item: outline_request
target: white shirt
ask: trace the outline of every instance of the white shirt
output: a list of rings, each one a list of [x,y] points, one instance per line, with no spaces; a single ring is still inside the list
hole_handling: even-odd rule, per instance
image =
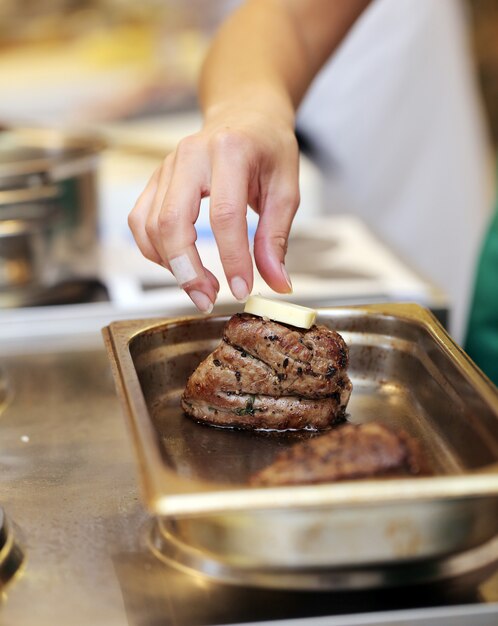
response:
[[[320,164],[326,175],[326,209],[337,213],[348,212],[360,216],[377,235],[413,267],[447,293],[451,307],[450,330],[457,341],[462,341],[471,294],[476,257],[491,208],[490,158],[467,38],[464,9],[458,0],[375,0],[359,19],[339,49],[315,80],[300,109],[297,125],[317,146]]]

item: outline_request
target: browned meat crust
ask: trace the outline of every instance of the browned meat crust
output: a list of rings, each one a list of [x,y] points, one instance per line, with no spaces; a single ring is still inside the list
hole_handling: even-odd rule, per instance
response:
[[[308,330],[303,330],[245,314],[243,315],[234,315],[225,326],[223,339],[228,344],[257,359],[270,368],[278,378],[283,389],[291,385],[295,386],[293,392],[308,397],[320,397],[337,390],[337,380],[343,377],[347,370],[349,363],[348,349],[342,337],[336,332],[323,326],[314,326]]]
[[[217,425],[243,428],[300,429],[304,428],[325,429],[344,418],[345,410],[353,387],[346,371],[348,364],[348,348],[339,333],[322,326],[314,326],[306,331],[246,314],[236,314],[226,323],[222,342],[198,367],[189,379],[181,401],[186,413],[198,420]]]
[[[386,426],[376,423],[368,423],[363,425],[342,425],[330,432],[296,444],[278,455],[273,463],[254,475],[250,481],[252,485],[265,486],[290,485],[329,482],[378,476],[417,475],[427,472],[425,462],[417,442],[403,432],[394,432]]]
[[[290,360],[287,366],[288,373],[281,372],[266,363],[244,351],[237,349],[223,341],[199,366],[189,380],[187,387],[187,393],[192,393],[195,384],[201,384],[203,391],[213,389],[238,393],[257,394],[279,397],[295,395],[308,398],[321,398],[337,394],[342,397],[342,404],[346,405],[351,391],[351,383],[344,371],[338,371],[331,379],[324,376],[305,373],[303,367],[300,374],[296,373],[296,366],[292,367]],[[282,368],[282,356],[278,367]]]

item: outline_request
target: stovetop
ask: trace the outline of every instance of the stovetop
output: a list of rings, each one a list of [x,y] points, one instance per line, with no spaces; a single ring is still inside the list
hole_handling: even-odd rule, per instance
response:
[[[4,392],[0,425],[0,499],[24,558],[17,575],[6,587],[0,613],[2,623],[44,626],[54,624],[124,626],[187,626],[246,623],[281,620],[298,624],[418,624],[495,625],[498,620],[498,576],[476,589],[450,593],[450,588],[393,590],[389,592],[357,593],[275,592],[221,584],[180,571],[159,561],[146,546],[152,522],[141,503],[134,457],[120,407],[115,394],[110,368],[97,332],[88,338],[85,346],[68,343],[56,350],[50,342],[33,352],[28,342],[3,348],[0,364]]]

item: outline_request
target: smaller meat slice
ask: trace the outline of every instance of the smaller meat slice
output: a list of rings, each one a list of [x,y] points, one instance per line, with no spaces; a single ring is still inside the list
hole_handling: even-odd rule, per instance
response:
[[[362,425],[346,424],[324,434],[296,444],[278,455],[273,463],[254,475],[249,482],[256,486],[269,486],[307,484],[386,476],[406,476],[426,473],[426,464],[417,442],[403,431],[396,432],[381,424],[373,422]]]

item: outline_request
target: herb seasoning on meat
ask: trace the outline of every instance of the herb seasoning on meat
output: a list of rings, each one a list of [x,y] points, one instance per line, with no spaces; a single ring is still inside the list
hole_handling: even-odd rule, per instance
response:
[[[221,343],[198,367],[189,379],[181,401],[186,414],[197,420],[214,425],[250,429],[306,429],[323,430],[343,420],[352,388],[347,372],[349,357],[347,345],[338,333],[324,326],[315,325],[307,330],[275,322],[249,314],[236,314],[226,323]]]

